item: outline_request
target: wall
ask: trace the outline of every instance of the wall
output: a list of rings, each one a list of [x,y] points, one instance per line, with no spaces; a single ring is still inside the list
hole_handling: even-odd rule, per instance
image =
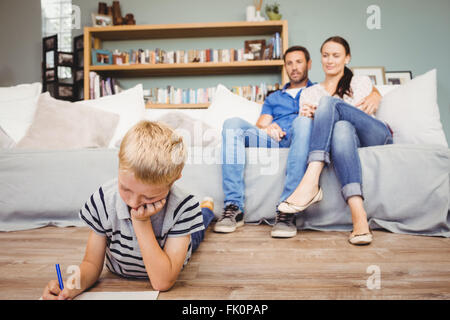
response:
[[[411,70],[414,76],[420,75],[433,68],[438,70],[438,101],[440,108],[441,118],[448,141],[450,141],[450,42],[448,34],[450,30],[450,0],[431,0],[427,2],[420,0],[278,0],[283,18],[289,21],[289,45],[300,44],[309,48],[313,61],[313,68],[309,77],[315,81],[322,81],[323,75],[320,64],[319,48],[324,39],[332,35],[341,35],[349,41],[353,56],[351,66],[385,66],[386,70]],[[40,20],[40,0],[1,0],[0,5],[0,42],[3,46],[0,50],[0,86],[40,80],[41,43]],[[245,21],[245,8],[254,1],[229,0],[225,1],[211,0],[193,0],[189,1],[173,0],[121,0],[122,14],[133,13],[138,24],[152,24],[231,21]],[[124,83],[129,86],[142,81],[145,87],[172,84],[183,87],[209,86],[221,82],[227,85],[278,81],[271,75],[251,75],[238,78],[228,76],[184,78],[177,79],[165,77],[151,80],[133,79],[128,80]],[[86,0],[73,0],[73,4],[80,6],[82,15],[81,19],[82,25],[91,26],[91,13],[97,11],[98,1]],[[366,26],[367,6],[377,4],[381,9],[381,30],[368,30]],[[204,39],[205,42],[196,42],[194,46],[219,47],[226,48],[229,43],[221,39]],[[166,47],[186,49],[187,44],[175,39],[160,43]],[[134,43],[137,47],[154,48],[153,44]],[[82,33],[81,29],[74,31],[74,35]],[[105,44],[112,47],[120,44]],[[244,42],[238,39],[242,47]],[[106,2],[111,4],[112,0]]]
[[[41,12],[40,1],[34,0],[0,0],[0,86],[9,86],[24,83],[41,82],[41,63],[42,59],[41,32]]]
[[[321,81],[323,77],[320,61],[319,48],[323,41],[331,35],[341,35],[349,41],[353,55],[351,66],[384,66],[386,70],[398,71],[409,70],[416,76],[434,68],[438,70],[438,101],[440,108],[441,118],[448,141],[450,141],[450,42],[448,34],[450,30],[450,0],[431,0],[427,2],[419,0],[278,0],[283,18],[289,21],[289,45],[300,44],[310,49],[313,62],[310,78],[315,81]],[[205,0],[182,1],[176,0],[157,1],[139,0],[121,1],[122,15],[129,12],[133,13],[138,24],[152,24],[233,21],[245,21],[245,8],[254,1],[228,0],[229,1]],[[187,87],[222,82],[227,85],[251,83],[256,84],[261,81],[277,81],[272,77],[265,75],[244,76],[237,80],[227,77],[214,77],[206,79],[178,79],[162,78],[152,81],[143,81],[145,86],[164,86],[170,84]],[[369,30],[366,26],[367,6],[377,4],[381,10],[381,30]],[[73,3],[80,6],[82,13],[82,24],[91,25],[90,13],[97,11],[97,2],[89,0],[74,0]],[[165,46],[175,46],[179,43],[178,49],[186,49],[176,40],[167,41]],[[129,86],[140,81],[140,79],[130,79]],[[210,45],[222,45],[211,40]],[[151,44],[146,48],[154,48]]]

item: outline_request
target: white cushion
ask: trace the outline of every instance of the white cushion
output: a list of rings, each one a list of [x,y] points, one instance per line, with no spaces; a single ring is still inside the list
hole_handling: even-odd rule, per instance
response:
[[[78,103],[114,113],[118,114],[120,117],[119,123],[108,147],[115,147],[116,143],[121,140],[126,133],[131,127],[144,118],[145,106],[142,84],[139,84],[134,87],[114,95],[107,96],[96,99],[77,102]]]
[[[245,98],[238,95],[234,94],[223,85],[219,84],[216,90],[210,106],[205,115],[207,117],[202,120],[221,132],[224,121],[233,117],[238,117],[243,119],[254,125],[258,119],[261,113],[262,105],[255,102],[250,101]]]
[[[394,132],[394,143],[401,144],[436,144],[448,147],[447,143],[440,119],[439,108],[437,102],[436,68],[420,76],[419,76],[387,93],[382,99],[380,106],[376,114],[377,118],[388,123]]]
[[[261,113],[262,105],[248,100],[245,98],[233,93],[220,83],[216,89],[211,104],[208,109],[154,109],[146,110],[145,118],[152,121],[161,120],[170,112],[177,112],[188,115],[191,119],[200,120],[207,124],[221,134],[223,122],[227,119],[233,117],[239,117],[255,125]]]
[[[378,91],[379,91],[382,96],[384,96],[391,91],[396,88],[400,86],[401,85],[377,85],[376,87]]]
[[[30,84],[25,84],[9,87],[4,87],[0,88],[0,125],[7,134],[17,143],[24,135],[32,122],[36,108],[38,99],[42,89],[41,83],[37,82]]]

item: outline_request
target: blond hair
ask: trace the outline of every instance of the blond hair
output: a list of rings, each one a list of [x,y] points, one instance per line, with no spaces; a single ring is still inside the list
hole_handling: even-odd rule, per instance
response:
[[[136,178],[142,182],[150,184],[164,184],[171,185],[181,174],[186,158],[186,151],[182,137],[177,134],[168,126],[161,123],[143,120],[139,122],[128,131],[121,142],[119,153],[119,169],[133,172]]]

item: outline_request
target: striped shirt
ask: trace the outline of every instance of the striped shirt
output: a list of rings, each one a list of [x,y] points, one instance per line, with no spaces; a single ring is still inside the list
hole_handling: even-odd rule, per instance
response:
[[[81,209],[78,216],[96,233],[107,238],[106,259],[106,266],[112,272],[124,277],[143,278],[148,278],[139,245],[132,224],[129,208],[119,195],[117,178],[104,184],[95,192]],[[167,238],[184,236],[204,229],[202,213],[199,203],[193,195],[189,195],[174,184],[170,191],[163,209],[156,214],[150,217],[154,233],[161,248],[164,248]],[[184,263],[185,266],[191,257],[192,250],[190,242]]]

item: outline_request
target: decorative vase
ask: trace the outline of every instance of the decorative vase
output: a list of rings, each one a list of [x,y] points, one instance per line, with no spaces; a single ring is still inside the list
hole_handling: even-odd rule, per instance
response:
[[[256,9],[254,6],[248,6],[246,10],[246,20],[249,21],[255,21]]]
[[[271,11],[267,11],[269,12],[266,12],[268,17],[269,17],[270,20],[280,20],[282,16],[282,15]]]
[[[260,11],[258,9],[256,12],[255,21],[265,21],[266,19],[262,16]]]

